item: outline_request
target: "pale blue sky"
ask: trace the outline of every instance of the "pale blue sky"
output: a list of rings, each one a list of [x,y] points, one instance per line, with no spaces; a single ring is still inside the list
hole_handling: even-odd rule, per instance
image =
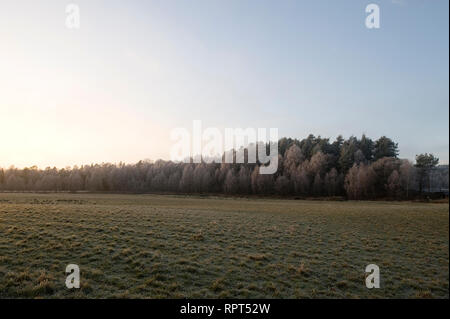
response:
[[[192,128],[192,120],[203,120],[204,126],[229,127],[277,127],[281,136],[304,138],[310,133],[330,137],[366,134],[372,138],[387,135],[399,143],[401,157],[412,159],[416,153],[433,152],[448,164],[449,152],[449,65],[448,0],[320,1],[203,0],[119,1],[41,1],[3,0],[0,7],[0,107],[2,146],[0,166],[62,166],[95,162],[133,162],[146,158],[168,158],[171,145],[170,130],[176,127]],[[81,12],[81,30],[70,30],[65,27],[65,6],[71,2],[79,5]],[[365,28],[365,6],[377,2],[381,11],[381,29]]]

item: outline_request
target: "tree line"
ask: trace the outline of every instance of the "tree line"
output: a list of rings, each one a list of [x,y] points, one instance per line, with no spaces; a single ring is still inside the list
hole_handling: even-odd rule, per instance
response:
[[[374,141],[364,135],[360,138],[352,136],[346,139],[339,135],[334,141],[318,136],[310,135],[302,140],[283,138],[278,141],[278,157],[279,163],[277,173],[270,175],[259,175],[259,164],[192,163],[176,163],[169,161],[140,161],[135,164],[116,164],[106,163],[69,167],[61,169],[53,168],[39,169],[35,166],[22,169],[11,167],[7,169],[0,168],[0,191],[53,191],[132,192],[138,193],[155,192],[188,193],[221,193],[235,195],[268,195],[316,197],[325,196],[344,196],[350,199],[403,198],[411,198],[422,192],[438,188],[448,190],[448,166],[437,167],[439,160],[431,154],[418,154],[414,164],[408,160],[398,158],[398,144],[389,138],[384,136]]]

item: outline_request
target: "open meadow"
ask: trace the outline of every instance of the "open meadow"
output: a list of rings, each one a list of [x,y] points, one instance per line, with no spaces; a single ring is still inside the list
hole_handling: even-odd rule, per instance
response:
[[[161,195],[63,194],[0,193],[0,298],[277,298],[449,298],[449,204],[399,202],[344,202]],[[78,264],[81,271],[81,288],[69,290],[65,285],[67,264]],[[380,267],[381,289],[368,289],[365,285],[365,266],[375,264]]]

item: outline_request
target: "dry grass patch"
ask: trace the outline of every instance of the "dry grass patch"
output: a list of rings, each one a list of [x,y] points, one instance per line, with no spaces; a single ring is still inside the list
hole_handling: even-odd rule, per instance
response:
[[[92,194],[12,194],[0,193],[0,297],[5,298],[238,298],[449,298],[449,226],[448,203],[335,202],[195,197],[179,196]],[[65,268],[70,263],[79,264],[81,271],[81,290],[69,290],[65,288]],[[379,265],[381,270],[381,289],[367,289],[364,284],[365,266],[372,263]]]

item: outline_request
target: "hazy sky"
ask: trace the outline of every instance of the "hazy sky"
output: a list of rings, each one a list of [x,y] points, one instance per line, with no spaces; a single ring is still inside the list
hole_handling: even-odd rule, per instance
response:
[[[309,133],[334,138],[339,134],[360,136],[363,132],[374,139],[385,134],[399,143],[401,157],[413,159],[416,153],[433,152],[446,164],[449,158],[449,41],[448,0],[378,0],[381,12],[381,29],[367,29],[365,7],[373,1],[312,1],[210,0],[44,1],[0,0],[0,166],[63,166],[99,162],[135,162],[141,159],[169,158],[171,129],[178,127],[192,128],[192,120],[202,120],[205,127],[278,127],[280,136],[303,138]],[[75,31],[65,27],[66,5],[71,2],[80,6],[81,28]]]

